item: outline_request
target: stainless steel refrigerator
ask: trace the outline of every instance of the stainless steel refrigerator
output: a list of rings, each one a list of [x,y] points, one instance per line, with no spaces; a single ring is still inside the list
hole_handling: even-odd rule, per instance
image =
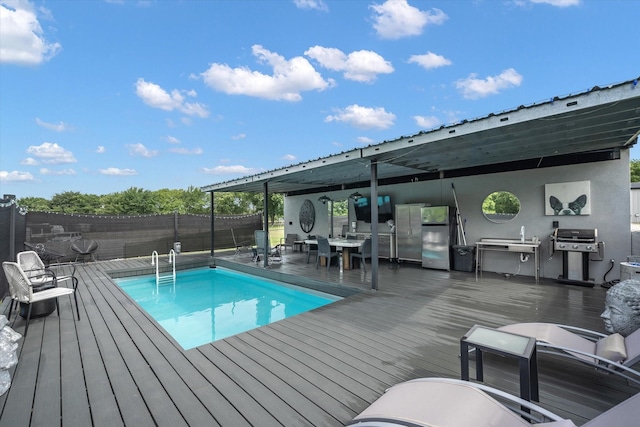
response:
[[[451,248],[452,242],[455,242],[456,231],[455,222],[455,208],[447,206],[436,206],[434,207],[424,207],[421,209],[422,231],[422,267],[427,268],[447,270],[451,270]]]
[[[406,261],[421,262],[422,245],[421,216],[421,209],[426,204],[399,204],[395,206],[395,213],[396,255],[399,261]]]

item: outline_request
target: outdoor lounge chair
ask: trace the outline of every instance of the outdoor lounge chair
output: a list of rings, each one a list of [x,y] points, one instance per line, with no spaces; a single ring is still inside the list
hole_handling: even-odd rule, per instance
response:
[[[3,267],[9,286],[11,301],[8,318],[10,318],[14,302],[22,303],[28,305],[25,330],[23,335],[26,337],[32,312],[32,307],[34,303],[54,298],[56,299],[56,308],[59,317],[59,306],[57,298],[66,295],[72,295],[74,296],[78,319],[80,319],[80,315],[77,300],[76,289],[64,287],[57,287],[57,283],[54,279],[54,287],[48,289],[35,292],[31,281],[18,263],[4,261]]]
[[[278,246],[274,247],[271,247],[268,233],[262,230],[255,230],[254,234],[256,246],[255,258],[255,262],[258,262],[261,254],[268,257],[268,263],[275,262],[282,262],[282,257]]]
[[[316,258],[316,268],[318,268],[320,262],[320,258],[326,258],[326,264],[327,270],[329,270],[332,258],[338,258],[340,255],[337,251],[332,251],[328,239],[323,237],[318,237],[317,240],[318,246],[318,250]]]
[[[602,370],[622,376],[628,380],[640,385],[640,372],[630,368],[640,361],[640,328],[625,338],[618,334],[606,335],[590,330],[563,325],[548,323],[519,323],[496,328],[499,330],[536,338],[536,345],[539,353],[550,353],[580,361],[594,366]]]
[[[248,251],[250,249],[251,243],[248,241],[238,241],[236,238],[235,233],[233,228],[231,228],[231,232],[233,240],[235,247],[235,251],[234,256],[239,254],[244,251]]]
[[[479,426],[514,427],[524,426],[565,427],[576,427],[572,421],[561,417],[537,405],[491,387],[482,384],[447,378],[422,378],[395,385],[389,389],[377,400],[361,413],[355,417],[349,426],[367,427],[419,426],[438,427],[475,427]],[[636,426],[640,417],[640,392],[586,423],[582,427]]]

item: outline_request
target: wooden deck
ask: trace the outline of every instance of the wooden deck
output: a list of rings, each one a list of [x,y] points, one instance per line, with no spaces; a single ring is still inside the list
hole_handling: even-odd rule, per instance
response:
[[[185,351],[112,282],[108,273],[124,275],[128,269],[149,269],[149,259],[92,262],[78,267],[81,320],[74,319],[69,298],[61,299],[61,313],[31,320],[28,336],[20,341],[19,364],[11,370],[12,386],[0,399],[0,426],[203,426],[339,426],[345,424],[381,395],[388,386],[410,379],[429,376],[460,377],[459,338],[475,324],[495,326],[524,321],[558,322],[603,331],[601,318],[605,289],[574,286],[543,280],[537,286],[531,278],[485,274],[482,282],[476,282],[473,273],[428,270],[406,263],[396,270],[381,262],[379,273],[379,291],[370,291],[370,277],[360,270],[316,269],[314,264],[306,264],[306,256],[289,250],[283,264],[264,269],[251,263],[249,255],[221,257],[218,266],[230,262],[245,269],[298,282],[324,282],[350,293],[355,289],[362,291],[322,308],[190,350]],[[638,391],[617,377],[600,373],[579,363],[540,354],[539,359],[540,405],[572,420],[579,425]],[[518,395],[517,365],[509,360],[489,355],[485,357],[485,383]],[[181,265],[208,262],[208,255],[179,255]],[[12,315],[11,326],[19,332],[24,332],[24,319]],[[0,307],[6,315],[7,301]]]

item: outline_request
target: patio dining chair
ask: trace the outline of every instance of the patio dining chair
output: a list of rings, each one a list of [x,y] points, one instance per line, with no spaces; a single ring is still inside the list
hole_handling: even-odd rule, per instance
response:
[[[361,252],[350,252],[350,265],[353,265],[353,259],[355,258],[360,259],[362,268],[366,274],[366,259],[371,257],[371,245],[372,243],[371,238],[367,238],[362,245]]]
[[[326,264],[327,270],[329,270],[332,258],[337,258],[340,254],[336,251],[332,251],[331,247],[327,238],[317,237],[318,246],[318,250],[316,260],[316,268],[318,268],[320,262],[320,258],[326,258]]]
[[[56,286],[52,288],[35,292],[31,281],[18,263],[6,261],[2,264],[8,282],[11,297],[11,301],[8,318],[9,320],[13,309],[14,302],[25,304],[28,306],[26,320],[25,330],[23,335],[26,337],[32,312],[32,307],[34,303],[51,299],[56,299],[56,310],[59,317],[59,306],[57,298],[61,296],[70,295],[74,296],[78,320],[80,319],[79,309],[77,299],[76,289],[64,287],[57,287],[56,281],[52,282]]]
[[[296,234],[287,234],[286,237],[281,239],[280,244],[279,246],[285,250],[285,252],[287,247],[291,247],[294,251],[295,243],[298,239],[298,235]]]
[[[314,255],[317,260],[318,250],[318,245],[316,244],[309,244],[307,248],[307,264],[309,264],[311,255]],[[307,240],[316,240],[322,236],[315,236],[309,235]]]
[[[474,427],[478,426],[525,427],[537,426],[552,427],[575,427],[574,423],[535,404],[484,384],[448,378],[420,378],[395,385],[389,389],[366,409],[354,418],[348,426],[369,427],[423,426],[428,427]],[[640,392],[587,422],[584,427],[636,426],[640,415]]]
[[[45,266],[45,265],[38,253],[34,251],[24,251],[17,254],[16,259],[19,266],[23,270],[33,286],[44,288],[59,284],[66,281],[72,281],[73,288],[76,289],[78,284],[78,280],[75,276],[76,266],[72,265],[72,275],[59,275],[50,267]]]

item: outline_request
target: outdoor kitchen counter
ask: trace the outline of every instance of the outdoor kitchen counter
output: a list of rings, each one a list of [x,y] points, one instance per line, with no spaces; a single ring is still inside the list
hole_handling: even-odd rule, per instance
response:
[[[534,254],[535,272],[535,281],[537,284],[539,280],[540,264],[540,259],[539,255],[540,241],[536,240],[525,240],[524,243],[518,239],[483,238],[476,242],[476,253],[477,257],[476,268],[476,281],[478,280],[478,276],[482,277],[482,268],[484,253],[485,251],[510,252],[521,254]]]

